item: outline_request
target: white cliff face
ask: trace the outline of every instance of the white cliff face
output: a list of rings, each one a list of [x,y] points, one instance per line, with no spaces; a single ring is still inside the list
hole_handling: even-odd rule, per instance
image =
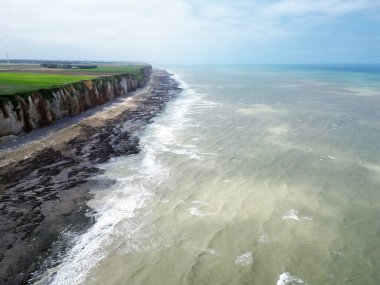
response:
[[[150,68],[144,72],[145,79],[140,81],[131,75],[121,75],[84,81],[63,86],[62,88],[32,92],[28,97],[24,99],[19,96],[15,96],[18,105],[14,107],[11,101],[0,101],[0,137],[10,135],[15,135],[51,124],[66,117],[77,115],[89,109],[103,104],[112,100],[117,97],[125,95],[143,86],[150,74]]]
[[[22,120],[18,120],[17,113],[13,111],[14,109],[13,104],[9,101],[4,104],[4,110],[0,114],[0,137],[2,133],[3,134],[18,134],[22,132],[23,132],[23,124]],[[5,117],[4,112],[5,111],[5,112],[7,116],[6,115]]]

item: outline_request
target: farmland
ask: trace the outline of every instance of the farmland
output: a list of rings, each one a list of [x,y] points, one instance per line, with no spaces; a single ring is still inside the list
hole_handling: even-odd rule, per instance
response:
[[[66,75],[50,74],[27,72],[0,72],[0,95],[11,95],[19,92],[23,92],[30,91],[58,86],[65,84],[93,78],[95,76],[71,75]]]
[[[141,79],[143,75],[142,70],[143,65],[116,65],[112,64],[108,65],[101,65],[96,68],[83,70],[84,69],[60,69],[44,68],[36,64],[32,65],[0,65],[0,96],[9,95],[13,95],[22,92],[28,92],[43,89],[58,87],[70,83],[91,79],[97,77],[103,77],[118,74],[133,74],[139,79]]]

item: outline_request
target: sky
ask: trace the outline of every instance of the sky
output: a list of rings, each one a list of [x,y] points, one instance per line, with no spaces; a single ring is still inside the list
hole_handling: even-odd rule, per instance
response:
[[[28,59],[89,60],[116,61],[138,61],[156,64],[250,64],[281,63],[380,63],[380,0],[101,0],[0,0],[0,58],[4,58],[7,51],[10,58]]]

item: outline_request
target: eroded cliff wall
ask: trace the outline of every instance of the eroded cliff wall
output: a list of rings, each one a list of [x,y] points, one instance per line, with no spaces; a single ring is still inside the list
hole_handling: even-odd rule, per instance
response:
[[[43,127],[69,116],[74,116],[94,107],[101,105],[112,100],[117,97],[127,94],[145,85],[149,78],[151,71],[151,67],[146,67],[143,71],[143,78],[137,79],[134,75],[124,74],[98,78],[65,85],[59,88],[45,89],[32,92],[15,95],[6,100],[0,100],[0,137],[19,134],[23,132],[28,132],[34,129]]]

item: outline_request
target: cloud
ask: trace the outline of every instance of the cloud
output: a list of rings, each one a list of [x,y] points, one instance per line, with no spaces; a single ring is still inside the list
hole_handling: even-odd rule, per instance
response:
[[[303,0],[259,1],[238,0],[234,1],[166,0],[110,0],[106,1],[94,0],[2,0],[0,14],[0,49],[7,50],[17,58],[56,58],[120,60],[141,60],[157,62],[193,62],[230,60],[239,59],[239,54],[260,53],[261,48],[287,41],[292,37],[297,36],[327,22],[342,18],[353,13],[378,9],[379,5],[373,0]]]
[[[353,0],[349,1],[341,0],[322,0],[316,1],[286,0],[284,1],[280,1],[273,4],[268,7],[266,12],[270,15],[277,17],[296,16],[303,16],[313,14],[317,14],[331,16],[340,16],[352,12],[365,9],[371,7],[371,2],[364,0]]]

